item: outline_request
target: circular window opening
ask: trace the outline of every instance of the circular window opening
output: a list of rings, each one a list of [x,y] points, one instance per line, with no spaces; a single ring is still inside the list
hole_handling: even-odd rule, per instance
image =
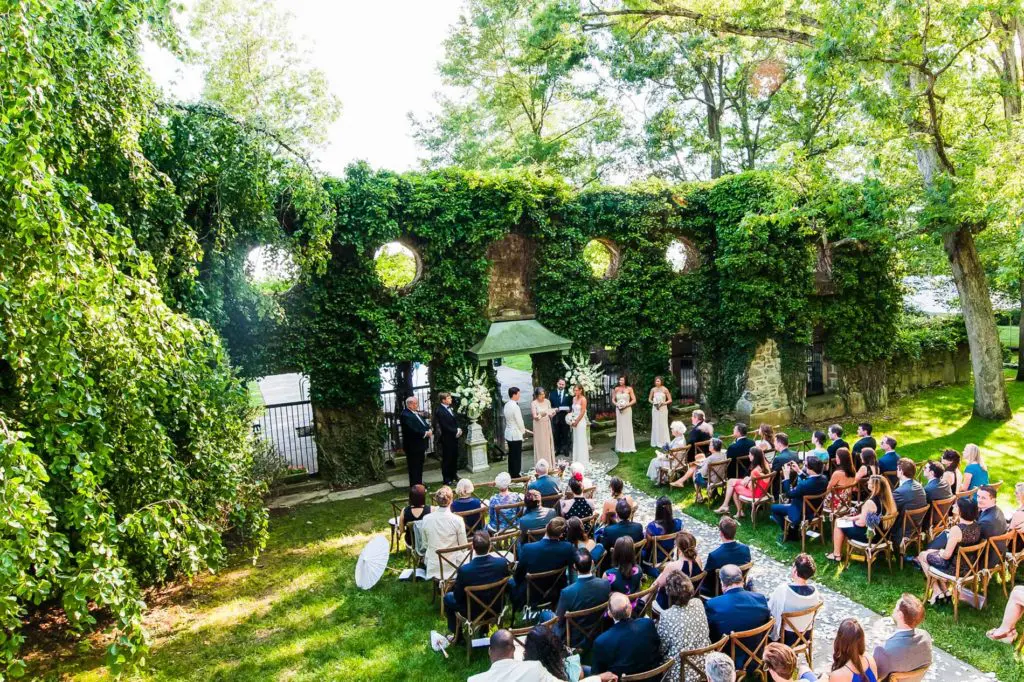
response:
[[[671,241],[666,252],[666,259],[675,273],[685,273],[694,271],[698,269],[700,265],[700,260],[699,253],[695,247],[687,241],[679,239]]]
[[[247,278],[256,288],[269,292],[284,292],[291,288],[298,279],[298,268],[289,252],[285,249],[275,246],[265,245],[253,248],[246,257],[245,270]]]
[[[377,274],[384,286],[389,289],[398,290],[409,287],[420,278],[422,269],[418,254],[411,248],[399,242],[390,242],[377,249],[374,256],[374,266]]]
[[[619,253],[617,248],[610,240],[600,239],[594,239],[587,243],[583,251],[583,257],[596,278],[606,279],[616,276],[619,264]]]

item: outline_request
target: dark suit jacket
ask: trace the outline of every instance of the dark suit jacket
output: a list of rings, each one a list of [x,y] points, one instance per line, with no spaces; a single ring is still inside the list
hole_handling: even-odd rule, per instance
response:
[[[641,618],[620,621],[598,637],[595,642],[592,661],[592,675],[610,671],[619,674],[634,674],[647,671],[663,660],[660,654],[660,639],[652,620],[648,618]]]
[[[644,534],[642,525],[638,522],[626,521],[619,521],[604,528],[601,543],[608,552],[613,549],[615,542],[619,537],[630,536],[636,543],[644,539]]]
[[[997,506],[985,510],[978,516],[978,523],[981,528],[982,538],[986,539],[1007,533],[1008,525],[1002,510]],[[989,559],[988,566],[992,567],[998,564],[998,557],[990,554]],[[1005,555],[1006,549],[1006,542],[997,543],[1000,556]]]
[[[505,559],[487,554],[483,556],[475,556],[469,561],[460,566],[457,572],[453,593],[457,604],[461,610],[465,608],[466,602],[466,595],[465,588],[497,582],[509,574],[510,565]]]
[[[856,441],[853,446],[852,453],[858,455],[864,447],[869,447],[873,449],[877,449],[877,443],[873,436],[866,436]]]
[[[791,522],[799,524],[803,517],[803,497],[823,494],[827,488],[828,480],[824,475],[815,475],[797,480],[796,485],[792,485],[790,480],[786,480],[783,484],[783,492],[791,501],[787,514]]]
[[[755,441],[745,436],[738,439],[728,446],[726,452],[726,456],[730,461],[730,472],[734,472],[741,477],[747,475],[749,450],[755,445]],[[734,460],[739,462],[735,465],[731,464]]]
[[[948,483],[940,478],[936,479],[931,479],[924,487],[926,498],[929,503],[935,500],[943,500],[952,497],[953,493]]]
[[[407,455],[424,455],[430,439],[424,437],[430,427],[425,419],[420,418],[406,407],[400,414],[403,448]]]
[[[765,595],[739,588],[729,590],[722,595],[709,600],[705,605],[711,641],[716,641],[726,634],[749,630],[764,625],[772,617]],[[739,648],[735,662],[737,670],[742,669],[747,661],[747,655]],[[744,644],[752,650],[760,638],[752,638]]]
[[[558,481],[550,475],[545,475],[528,484],[528,490],[537,490],[541,493],[542,497],[558,494],[560,491]]]
[[[777,453],[775,457],[772,459],[771,470],[776,472],[781,470],[784,464],[798,460],[797,454],[787,447],[787,448]]]
[[[706,577],[702,585],[702,593],[710,596],[714,594],[717,589],[717,571],[722,567],[729,564],[741,566],[751,562],[751,556],[749,547],[737,541],[721,543],[716,549],[709,553],[707,561],[705,565]]]
[[[559,402],[557,389],[553,389],[547,396],[553,409],[557,409],[560,407],[572,407],[573,396],[571,391],[567,388],[564,393],[563,400]]]
[[[558,621],[555,625],[554,630],[559,639],[563,639],[565,634],[565,612],[577,611],[597,606],[609,600],[611,584],[606,580],[593,576],[580,576],[576,582],[562,590],[559,599],[556,610]],[[593,619],[589,619],[584,625],[589,628],[604,617],[604,613],[598,613]],[[572,633],[577,635],[572,643],[573,647],[584,646],[575,628]]]
[[[451,412],[443,405],[438,405],[434,412],[434,422],[439,428],[440,434],[446,445],[452,444],[456,443],[456,436],[458,429],[458,421],[453,412]]]
[[[538,541],[522,545],[519,550],[518,562],[515,571],[515,580],[517,585],[525,589],[525,577],[527,573],[539,573],[569,566],[573,564],[576,551],[572,544],[564,541],[552,540],[546,537]]]
[[[714,430],[712,425],[705,421],[692,426],[686,437],[686,442],[692,446],[700,443],[704,443],[710,440],[714,434]],[[710,447],[705,445],[699,448],[691,448],[690,459],[693,459],[697,451],[707,455]]]
[[[534,530],[545,527],[550,520],[556,516],[556,511],[552,508],[541,507],[534,510],[528,511],[522,515],[519,520],[519,526],[520,530],[525,531]]]
[[[841,438],[839,438],[832,442],[827,448],[830,458],[834,459],[836,454],[837,450],[841,448],[849,448],[849,444]]]
[[[932,640],[929,634],[922,630],[903,630],[894,633],[881,645],[876,647],[873,652],[878,670],[877,680],[884,680],[891,672],[908,672],[932,663]]]
[[[878,464],[881,472],[892,472],[896,471],[899,458],[899,456],[895,450],[886,453],[878,458]]]

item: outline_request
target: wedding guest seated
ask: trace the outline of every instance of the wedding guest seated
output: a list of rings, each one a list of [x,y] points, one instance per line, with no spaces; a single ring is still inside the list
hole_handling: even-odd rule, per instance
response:
[[[941,463],[933,461],[926,463],[924,473],[926,481],[924,488],[926,496],[927,502],[930,503],[936,500],[942,500],[950,498],[954,494],[948,481],[943,476],[945,469]]]
[[[640,590],[643,576],[636,554],[633,539],[627,536],[622,536],[617,539],[613,547],[611,557],[611,567],[605,571],[604,578],[610,585],[611,591],[626,594],[631,594]]]
[[[726,451],[726,456],[730,463],[730,473],[735,477],[743,477],[747,475],[747,462],[750,448],[755,446],[755,441],[747,436],[748,428],[746,424],[738,422],[734,425],[732,434],[735,440],[729,445]]]
[[[963,473],[960,491],[965,491],[989,484],[989,474],[987,466],[984,462],[980,449],[976,444],[971,443],[965,446],[963,452],[963,460],[966,464]]]
[[[723,594],[707,601],[705,605],[711,641],[717,641],[723,636],[736,632],[746,631],[765,625],[772,616],[765,595],[744,589],[742,573],[738,565],[730,564],[722,567],[719,573],[722,585]],[[749,656],[738,647],[734,661],[737,669],[744,669]],[[746,647],[753,650],[757,644],[757,638],[751,638],[744,643]]]
[[[896,627],[895,632],[883,643],[875,648],[873,654],[876,663],[878,679],[883,680],[892,672],[909,672],[925,666],[930,666],[932,662],[932,638],[926,631],[916,629],[925,618],[925,606],[915,595],[904,593],[897,602],[892,614]]]
[[[590,537],[588,532],[581,519],[577,517],[572,517],[566,520],[566,541],[573,545],[578,550],[582,550],[590,553],[595,549],[596,545],[595,541]]]
[[[948,448],[943,451],[941,459],[942,463],[945,468],[943,478],[950,486],[954,494],[962,490],[962,484],[963,476],[959,469],[961,458],[959,452],[952,448]]]
[[[786,478],[782,485],[782,495],[789,498],[789,504],[771,504],[771,517],[780,527],[784,529],[784,520],[787,516],[791,523],[791,533],[794,526],[798,528],[804,517],[804,497],[819,495],[825,492],[828,483],[823,473],[823,462],[815,457],[808,457],[805,462],[803,474],[800,473],[800,466],[798,462],[792,461],[785,465],[781,472]],[[780,536],[780,543],[790,539]]]
[[[840,424],[833,424],[828,429],[828,433],[829,437],[832,441],[827,450],[831,458],[835,458],[837,451],[841,448],[845,448],[849,449],[849,444],[842,438],[844,431]]]
[[[811,437],[813,448],[807,455],[808,457],[812,456],[820,459],[824,465],[832,458],[825,446],[826,435],[819,430],[813,431],[812,438]]]
[[[443,602],[450,632],[456,632],[456,612],[466,616],[466,588],[494,583],[509,575],[510,565],[506,559],[491,555],[491,543],[489,534],[485,531],[477,531],[472,535],[473,557],[458,568],[453,590],[444,595]]]
[[[697,489],[696,501],[700,502],[704,500],[701,491],[707,489],[711,466],[729,461],[727,455],[722,451],[723,443],[720,438],[712,438],[709,447],[710,453],[706,457],[699,455],[695,467],[691,469],[693,473],[694,483]],[[679,478],[671,484],[675,487],[682,487],[681,482],[685,479]],[[725,470],[719,472],[719,480],[723,475],[727,475],[727,467]]]
[[[682,529],[682,520],[674,517],[672,502],[667,496],[661,496],[656,501],[654,519],[649,522],[644,531],[644,536],[647,540],[643,554],[646,561],[655,562],[654,542],[656,537],[676,533]],[[658,541],[661,548],[657,555],[660,559],[671,553],[675,545],[675,538],[670,538]]]
[[[403,510],[399,522],[399,534],[404,536],[407,547],[415,547],[412,524],[419,521],[431,512],[431,507],[425,504],[426,489],[421,483],[411,486],[409,493],[409,503]]]
[[[896,508],[889,483],[885,477],[878,475],[874,475],[869,478],[868,487],[869,498],[863,503],[858,511],[852,513],[844,519],[837,519],[833,529],[833,551],[825,556],[831,561],[841,561],[843,545],[847,539],[855,540],[859,542],[867,542],[867,527],[869,520],[873,515],[882,516],[888,516],[896,513]]]
[[[456,486],[456,493],[457,497],[453,502],[451,506],[452,511],[458,513],[481,509],[483,505],[481,501],[473,495],[474,489],[474,485],[467,477],[459,480]],[[470,514],[462,517],[468,529],[475,526],[483,512],[479,515]]]
[[[755,447],[759,448],[766,454],[773,451],[774,447],[774,430],[772,426],[766,423],[761,423],[758,428],[755,437]]]
[[[864,447],[858,455],[853,455],[854,461],[854,465],[857,469],[856,480],[860,481],[865,480],[872,476],[881,475],[881,470],[877,462],[876,451],[872,448]]]
[[[650,618],[631,619],[632,608],[626,594],[614,593],[610,595],[609,613],[614,623],[609,629],[597,637],[592,653],[592,673],[599,673],[611,672],[617,675],[634,674],[647,671],[660,661],[660,640],[653,622]]]
[[[981,529],[981,536],[984,540],[1006,534],[1008,530],[1008,524],[1002,511],[997,505],[997,492],[995,488],[989,485],[982,485],[976,495],[976,501],[979,511],[977,522]],[[997,545],[999,556],[990,553],[989,558],[988,568],[992,568],[998,565],[1000,557],[1006,554],[1006,543],[1000,541]]]
[[[558,479],[549,474],[549,463],[544,459],[539,459],[535,464],[534,470],[536,478],[528,484],[528,490],[535,490],[539,491],[542,497],[560,494],[560,488]]]
[[[525,510],[519,521],[519,527],[525,537],[527,531],[534,530],[546,527],[549,521],[556,516],[555,509],[542,507],[541,493],[536,490],[527,490],[524,502],[525,506]]]
[[[679,421],[673,421],[670,426],[672,440],[663,448],[655,449],[655,457],[651,460],[647,472],[647,477],[653,482],[657,484],[663,481],[671,465],[671,460],[667,452],[677,450],[686,446],[686,430],[684,424]]]
[[[525,544],[520,547],[513,579],[510,583],[510,591],[513,603],[517,610],[522,608],[526,602],[527,590],[526,575],[551,571],[560,568],[568,568],[573,565],[576,549],[568,542],[561,539],[565,533],[565,520],[556,516],[547,523],[545,536],[538,541]]]
[[[574,564],[577,575],[576,581],[562,590],[554,613],[542,613],[541,618],[545,621],[556,615],[558,620],[554,627],[556,634],[564,641],[565,633],[565,616],[567,612],[584,610],[595,607],[608,601],[611,591],[611,583],[593,575],[594,562],[589,552],[577,549],[574,560]],[[575,648],[586,648],[593,642],[582,642],[575,639],[570,645]],[[583,634],[574,630],[573,636],[578,637]],[[598,614],[596,620],[601,618],[604,614]]]
[[[635,507],[635,503],[632,497],[623,493],[624,484],[621,478],[614,476],[609,480],[609,486],[610,496],[603,503],[600,522],[603,524],[609,524],[614,523],[617,517],[617,503],[623,499],[627,501],[631,510]]]
[[[864,448],[870,448],[874,451],[877,447],[877,443],[871,434],[872,432],[872,425],[868,422],[863,422],[858,425],[857,433],[858,439],[853,446],[852,451],[855,461]]]
[[[594,510],[593,503],[582,496],[583,489],[582,482],[582,474],[578,478],[574,475],[569,481],[563,499],[559,500],[556,506],[556,513],[566,519],[575,518],[587,518],[594,514]]]
[[[674,558],[665,564],[654,585],[661,589],[664,585],[668,575],[673,572],[680,572],[688,577],[692,578],[703,571],[697,550],[697,541],[693,534],[686,531],[680,531],[677,535],[675,541]]]
[[[751,559],[751,554],[748,546],[735,540],[738,524],[735,520],[730,517],[726,516],[720,519],[718,526],[720,537],[720,545],[709,553],[705,567],[706,577],[702,586],[701,593],[713,597],[717,590],[717,571],[723,567],[730,564],[740,566],[750,563]]]
[[[742,479],[737,478],[731,479],[727,482],[725,496],[721,506],[714,511],[721,514],[728,513],[730,502],[734,502],[736,509],[736,518],[743,518],[743,512],[739,497],[759,498],[768,493],[770,470],[762,450],[758,447],[752,447],[749,452],[748,459],[748,467],[750,475]]]
[[[731,658],[724,654],[719,652],[713,652],[705,655],[704,669],[708,682],[735,682],[736,678],[736,667]]]
[[[959,546],[972,546],[981,542],[981,528],[976,521],[978,517],[978,504],[967,497],[957,499],[956,508],[959,522],[937,537],[928,548],[919,555],[918,560],[921,567],[926,571],[928,566],[933,567],[942,573],[951,574],[956,570],[956,551]],[[949,601],[952,597],[945,581],[936,581],[933,585],[929,603],[934,604],[940,601]],[[944,545],[938,546],[944,536]],[[961,566],[961,571],[969,569],[965,566]]]
[[[490,636],[489,657],[491,664],[489,670],[469,677],[467,682],[564,682],[567,678],[558,678],[548,672],[539,660],[515,660],[515,639],[508,629],[500,629]],[[615,682],[617,676],[613,674],[602,674],[584,678],[581,682]]]
[[[765,647],[763,656],[764,666],[768,673],[768,681],[773,682],[789,682],[795,679],[799,682],[818,682],[818,678],[803,662],[798,666],[797,656],[789,646],[776,642],[770,642]]]
[[[691,421],[692,427],[686,438],[687,444],[691,445],[691,450],[690,454],[692,459],[700,448],[697,446],[710,440],[714,434],[714,428],[710,423],[706,421],[706,416],[704,410],[696,409],[691,414]]]
[[[709,637],[709,627],[703,604],[696,594],[694,587],[689,578],[679,572],[675,572],[670,575],[665,583],[664,591],[668,600],[668,608],[662,610],[656,627],[660,642],[661,660],[676,659],[676,663],[662,678],[663,682],[675,682],[680,680],[680,663],[678,659],[680,652],[707,647],[711,644]],[[694,660],[694,664],[699,667],[703,665],[703,660]]]
[[[635,543],[644,539],[643,527],[637,522],[630,521],[629,518],[632,512],[632,507],[627,499],[619,499],[616,505],[616,511],[617,521],[598,530],[596,538],[604,550],[600,551],[595,547],[594,557],[596,562],[600,561],[601,554],[606,551],[610,551],[620,537],[630,537]]]
[[[922,486],[915,480],[916,466],[913,461],[908,458],[899,458],[896,470],[898,483],[893,492],[893,496],[899,516],[896,521],[896,526],[893,532],[893,542],[897,547],[902,539],[903,515],[908,511],[913,511],[927,506],[927,496]]]
[[[886,435],[882,438],[880,446],[883,453],[878,459],[878,463],[881,473],[892,472],[896,471],[900,458],[895,449],[897,444],[895,439],[891,436]]]
[[[579,475],[584,491],[593,487],[593,481],[587,477],[584,464],[578,461],[573,461],[569,467],[569,471],[572,476]],[[590,494],[592,496],[593,492],[592,490]]]
[[[518,511],[514,508],[496,511],[496,507],[502,505],[517,504],[523,500],[519,493],[508,491],[511,484],[511,476],[506,472],[500,472],[495,479],[495,485],[498,492],[491,497],[488,504],[490,517],[488,524],[488,530],[494,534],[499,528],[503,531],[518,526]],[[500,523],[498,518],[500,513]]]
[[[1015,497],[1018,507],[1013,513],[1008,523],[1009,529],[1024,533],[1024,482],[1018,482],[1014,488]]]
[[[833,459],[834,469],[826,490],[832,493],[826,500],[830,511],[836,511],[848,507],[851,501],[853,489],[841,490],[856,482],[856,473],[854,469],[850,452],[845,446],[837,450]]]
[[[787,626],[783,633],[782,618],[784,614],[804,610],[815,606],[823,601],[816,587],[808,583],[816,571],[815,562],[810,555],[803,553],[795,557],[788,582],[780,583],[773,592],[768,602],[769,609],[775,621],[772,633],[772,640],[782,640],[784,644],[793,645],[799,640],[792,627]],[[804,616],[793,620],[793,625],[804,633],[813,621],[813,616]]]
[[[435,506],[430,514],[425,517],[420,523],[426,550],[425,556],[426,576],[427,580],[441,577],[440,561],[437,555],[437,550],[449,548],[467,544],[466,526],[462,518],[454,515],[451,511],[450,506],[453,500],[453,494],[451,488],[443,485],[434,496]]]
[[[866,645],[865,633],[858,621],[852,618],[848,618],[841,622],[833,646],[833,658],[830,672],[827,678],[827,682],[875,682],[880,679],[875,661],[871,656],[865,655]]]
[[[789,449],[789,439],[787,434],[780,432],[775,435],[774,442],[776,454],[771,463],[771,471],[776,472],[780,472],[785,465],[791,462],[797,462],[799,458],[795,452]],[[776,483],[776,491],[781,488],[781,483]],[[783,475],[780,473],[777,479],[777,482]]]
[[[540,662],[545,672],[555,679],[576,681],[582,677],[582,668],[578,654],[567,656],[567,651],[562,639],[557,636],[551,628],[545,625],[537,625],[527,633],[524,644],[523,660]]]
[[[1017,585],[1012,590],[1004,610],[1003,618],[999,627],[990,630],[985,634],[990,639],[1007,644],[1012,644],[1018,636],[1016,625],[1024,614],[1024,585]]]

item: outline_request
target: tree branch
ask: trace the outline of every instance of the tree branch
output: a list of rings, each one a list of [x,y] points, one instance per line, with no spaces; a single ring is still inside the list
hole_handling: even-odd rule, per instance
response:
[[[605,10],[584,13],[581,15],[584,19],[634,16],[639,17],[668,18],[672,17],[688,19],[714,32],[721,32],[752,37],[778,39],[786,42],[810,46],[815,36],[808,32],[782,27],[771,27],[761,28],[745,26],[714,16],[679,7],[652,10],[639,9]],[[584,24],[584,28],[588,30],[614,25],[606,22],[601,24]]]

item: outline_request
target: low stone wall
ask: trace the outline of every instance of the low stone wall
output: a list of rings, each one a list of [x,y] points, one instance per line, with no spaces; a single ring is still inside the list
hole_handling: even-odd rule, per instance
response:
[[[890,363],[887,376],[887,387],[889,396],[898,395],[933,386],[963,383],[970,380],[972,372],[969,350],[967,344],[963,344],[954,351],[942,351],[934,352],[919,359],[896,359]]]

